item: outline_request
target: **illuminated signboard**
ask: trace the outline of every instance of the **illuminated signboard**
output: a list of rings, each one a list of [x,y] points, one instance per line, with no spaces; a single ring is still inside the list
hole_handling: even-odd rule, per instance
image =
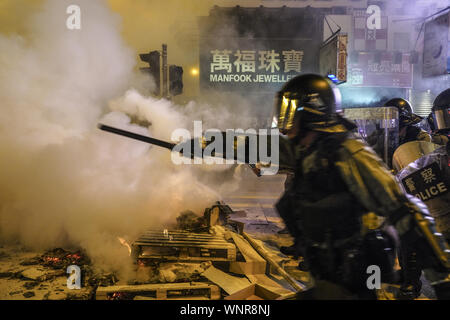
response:
[[[360,52],[352,59],[350,59],[348,70],[348,84],[354,87],[382,87],[405,88],[412,88],[413,67],[409,60],[410,54],[404,53],[382,52],[377,53],[369,52]]]
[[[280,89],[284,83],[299,74],[310,72],[319,73],[319,49],[322,42],[323,28],[323,16],[314,13],[316,9],[292,8],[243,8],[239,7],[231,8],[223,8],[217,7],[212,10],[209,17],[201,17],[200,22],[199,56],[200,64],[200,90],[216,90],[230,92],[239,92],[248,94],[257,93],[273,93]]]
[[[324,43],[320,49],[320,74],[328,77],[334,82],[339,84],[347,81],[347,35],[341,34],[336,34],[336,35]]]
[[[203,84],[210,88],[216,88],[226,90],[239,90],[243,88],[257,90],[263,90],[269,88],[277,88],[293,77],[303,72],[313,72],[311,66],[317,65],[317,56],[312,54],[307,47],[308,41],[281,41],[273,40],[269,43],[261,44],[244,39],[242,45],[235,48],[209,48],[203,55],[201,61],[201,80]]]

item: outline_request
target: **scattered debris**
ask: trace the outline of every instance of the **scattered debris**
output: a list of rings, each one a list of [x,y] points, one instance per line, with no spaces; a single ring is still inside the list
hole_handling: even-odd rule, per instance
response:
[[[208,267],[202,274],[202,275],[212,282],[216,284],[221,288],[228,294],[232,294],[243,289],[247,287],[251,284],[248,280],[249,279],[233,276],[222,271],[218,269],[213,266]]]
[[[39,282],[25,282],[25,284],[23,285],[26,289],[30,290],[34,288],[38,285],[39,285]]]
[[[225,298],[225,300],[276,300],[282,296],[272,291],[261,285],[257,284],[253,284]]]
[[[145,232],[131,245],[136,274],[134,278],[120,281],[114,273],[106,273],[93,268],[87,255],[81,250],[69,250],[57,248],[39,254],[20,249],[0,251],[0,278],[11,284],[5,293],[7,299],[21,299],[25,298],[57,300],[69,299],[132,300],[190,299],[199,300],[216,300],[227,296],[233,298],[238,293],[246,299],[285,297],[293,292],[287,281],[283,277],[277,276],[279,269],[272,267],[274,259],[277,263],[288,258],[284,256],[278,257],[270,249],[268,254],[261,253],[254,241],[260,246],[265,247],[263,243],[251,238],[243,232],[247,225],[239,219],[248,216],[245,211],[234,212],[225,204],[218,202],[210,208],[206,208],[202,218],[189,211],[182,212],[177,219],[177,230],[153,230]],[[68,265],[78,265],[82,271],[82,290],[69,290],[66,285],[67,277],[66,270]],[[2,255],[11,259],[18,259],[16,263],[1,263]],[[262,217],[264,226],[268,223],[266,218]]]
[[[30,298],[35,296],[35,293],[33,291],[30,291],[23,293],[23,296],[26,298]]]
[[[47,273],[43,270],[34,267],[25,270],[21,272],[22,277],[29,280],[41,281],[45,279],[44,278],[46,274]]]
[[[217,225],[225,225],[227,222],[229,218],[233,213],[232,209],[227,205],[222,203],[218,200],[215,205],[214,205],[210,208],[206,208],[204,212],[204,220],[205,220],[208,227],[211,227]]]
[[[175,282],[176,278],[177,278],[174,272],[170,270],[164,269],[160,269],[159,274],[159,279],[161,283],[170,283]]]
[[[188,210],[181,212],[179,216],[176,218],[177,224],[177,229],[182,230],[197,232],[202,230],[206,228],[204,217],[199,216],[193,212],[189,210]]]
[[[118,282],[118,280],[115,274],[111,273],[96,273],[92,275],[88,279],[87,283],[91,286],[95,286],[93,287],[100,286],[109,286],[113,285]]]

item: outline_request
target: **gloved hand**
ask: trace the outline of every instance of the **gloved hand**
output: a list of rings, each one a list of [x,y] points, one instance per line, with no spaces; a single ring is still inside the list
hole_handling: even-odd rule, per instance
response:
[[[435,251],[431,246],[430,241],[425,236],[418,226],[414,226],[416,227],[412,228],[402,236],[400,237],[401,245],[409,247],[414,249],[417,254],[417,260],[420,264],[423,269],[430,268],[434,269],[438,272],[450,272],[450,270],[448,267],[449,262],[448,260],[449,252],[446,253],[447,257],[447,265],[441,260],[438,257]],[[445,251],[442,252],[445,254]]]

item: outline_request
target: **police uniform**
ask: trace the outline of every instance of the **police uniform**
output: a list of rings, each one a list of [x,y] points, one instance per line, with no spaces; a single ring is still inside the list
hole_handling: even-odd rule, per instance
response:
[[[326,85],[327,80],[319,76],[311,75],[302,75],[288,82],[279,93],[277,107],[278,127],[282,133],[287,133],[286,127],[292,127],[298,123],[302,131],[315,131],[318,136],[310,146],[302,146],[299,142],[300,138],[288,139],[280,136],[280,167],[295,168],[294,181],[276,205],[278,211],[292,235],[303,245],[310,272],[321,285],[316,287],[314,298],[325,298],[329,297],[344,298],[352,296],[362,298],[374,298],[374,292],[369,290],[366,285],[367,274],[365,269],[372,264],[383,264],[382,274],[389,274],[392,260],[383,256],[383,248],[374,251],[362,233],[362,216],[370,211],[385,217],[394,225],[403,243],[417,248],[416,258],[429,263],[420,265],[427,269],[439,262],[448,267],[448,245],[434,230],[433,220],[428,214],[426,206],[416,198],[404,193],[379,157],[366,145],[350,133],[354,126],[334,112],[338,93],[331,84]],[[436,259],[431,259],[432,252]]]

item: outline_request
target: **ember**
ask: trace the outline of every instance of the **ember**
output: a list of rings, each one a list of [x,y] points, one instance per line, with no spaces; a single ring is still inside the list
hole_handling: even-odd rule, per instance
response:
[[[125,292],[115,292],[113,293],[108,295],[107,300],[132,300],[132,296],[129,294]]]
[[[42,264],[46,266],[51,267],[56,269],[65,268],[70,265],[74,264],[78,265],[82,265],[89,264],[89,259],[84,255],[82,255],[80,251],[73,252],[73,253],[60,248],[57,248],[46,252],[41,258]]]

